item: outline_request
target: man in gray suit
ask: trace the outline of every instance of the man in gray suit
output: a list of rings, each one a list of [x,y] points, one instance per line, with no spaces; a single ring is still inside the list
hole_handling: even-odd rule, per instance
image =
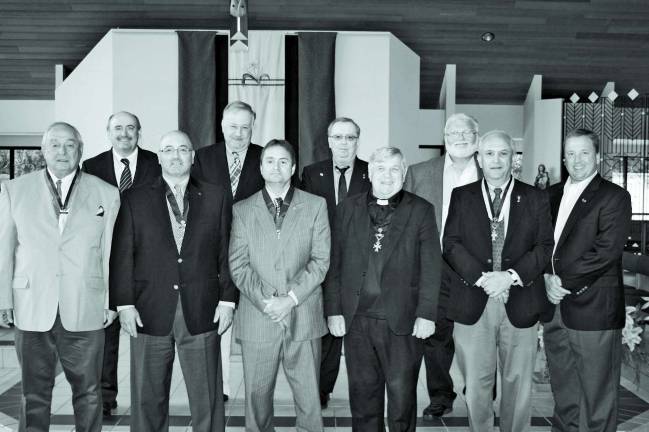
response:
[[[440,238],[443,234],[452,190],[456,187],[471,183],[483,177],[475,156],[479,126],[477,120],[463,113],[456,113],[449,117],[445,125],[444,133],[446,154],[411,166],[408,170],[403,189],[416,194],[434,205],[437,225],[440,229]],[[430,420],[434,417],[439,417],[451,411],[456,395],[453,390],[453,382],[449,373],[454,354],[453,329],[453,322],[446,318],[445,307],[448,300],[448,293],[442,284],[435,334],[424,342],[424,357],[426,369],[427,386],[431,405],[424,409],[423,418]]]
[[[271,140],[263,149],[261,157],[261,173],[265,181],[265,187],[250,197],[234,205],[230,247],[230,265],[233,281],[241,293],[239,308],[235,318],[235,337],[241,342],[244,373],[246,431],[272,431],[273,397],[278,368],[281,362],[292,390],[297,413],[296,426],[298,431],[323,431],[318,385],[318,376],[320,361],[320,339],[327,331],[323,315],[323,305],[321,284],[329,267],[330,253],[330,232],[325,199],[292,187],[290,181],[295,169],[295,155],[290,143],[282,140]]]
[[[58,122],[51,125],[44,134],[41,147],[47,168],[4,183],[0,197],[0,323],[4,326],[15,319],[16,328],[15,345],[22,372],[22,399],[19,431],[45,432],[49,430],[51,401],[58,357],[71,387],[76,431],[100,432],[102,415],[100,380],[105,327],[111,324],[116,314],[108,309],[108,266],[113,226],[119,206],[119,190],[92,175],[81,172],[78,167],[84,145],[79,132],[68,123]]]

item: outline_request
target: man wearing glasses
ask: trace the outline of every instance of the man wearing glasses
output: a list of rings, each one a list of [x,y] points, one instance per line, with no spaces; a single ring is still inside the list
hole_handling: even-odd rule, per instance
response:
[[[452,190],[456,187],[471,183],[482,178],[482,172],[475,157],[479,126],[477,120],[463,113],[455,113],[447,119],[444,130],[445,148],[445,155],[428,160],[411,166],[407,173],[403,189],[416,194],[434,204],[437,227],[440,227],[440,237],[443,236]],[[453,382],[449,373],[454,354],[453,329],[453,322],[447,319],[445,312],[448,299],[448,293],[443,280],[440,296],[439,308],[435,334],[424,342],[424,356],[430,405],[424,409],[423,418],[430,420],[434,417],[439,417],[451,411],[456,395],[453,390]]]
[[[348,196],[366,192],[371,188],[368,175],[368,163],[357,158],[358,142],[360,134],[360,128],[352,119],[345,117],[338,117],[332,121],[328,127],[328,140],[332,158],[304,167],[302,175],[302,189],[326,199],[330,227],[334,226],[336,206]],[[339,370],[342,346],[342,338],[333,336],[328,332],[322,339],[322,352],[320,368],[320,401],[323,409],[327,407],[329,395],[333,390]]]
[[[230,195],[220,186],[200,182],[189,176],[194,157],[194,151],[188,136],[181,131],[172,131],[162,137],[158,154],[163,176],[150,185],[134,189],[124,196],[115,227],[110,262],[110,305],[118,311],[122,327],[131,337],[131,430],[140,432],[168,430],[169,414],[169,393],[176,346],[187,390],[194,431],[223,431],[225,426],[222,383],[219,371],[220,353],[220,336],[231,324],[236,298],[236,289],[231,281],[228,263],[229,232],[231,217]]]

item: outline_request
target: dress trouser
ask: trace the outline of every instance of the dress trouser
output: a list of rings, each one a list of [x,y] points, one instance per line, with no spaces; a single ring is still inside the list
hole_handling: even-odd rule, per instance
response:
[[[336,337],[328,333],[321,338],[321,353],[322,355],[320,367],[320,378],[319,387],[321,395],[327,395],[333,392],[335,384],[339,371],[343,341],[343,337]]]
[[[323,427],[318,389],[318,377],[320,361],[320,338],[302,341],[293,341],[285,330],[282,335],[275,340],[261,342],[257,341],[239,340],[241,344],[245,391],[245,422],[246,432],[269,432],[274,430],[272,423],[274,407],[273,398],[278,370],[281,362],[286,377],[293,394],[296,413],[296,431],[323,432]]]
[[[621,340],[621,330],[583,331],[570,329],[565,326],[561,316],[560,307],[557,307],[552,320],[544,325],[544,341],[550,376],[551,387],[555,402],[552,430],[564,432],[615,432],[617,427],[618,393],[620,377],[622,345]]]
[[[493,431],[494,417],[492,393],[498,359],[502,381],[502,392],[500,410],[500,430],[504,432],[519,432],[528,430],[530,426],[532,381],[534,367],[537,350],[538,324],[528,328],[516,328],[510,322],[507,316],[504,303],[490,297],[481,317],[474,325],[465,325],[455,322],[453,338],[454,336],[458,366],[465,379],[467,408],[470,430],[477,432]]]
[[[219,372],[220,354],[220,340],[217,330],[191,335],[186,326],[179,297],[172,330],[168,336],[153,336],[139,333],[136,338],[131,338],[131,430],[135,432],[163,432],[169,430],[169,400],[172,371],[175,355],[174,347],[177,349],[183,376],[185,382],[192,421],[192,427],[195,432],[222,432],[225,428],[225,417],[221,377]]]
[[[119,349],[119,342],[121,326],[118,318],[111,325],[104,329],[105,337],[101,382],[102,402],[104,407],[114,407],[118,391],[117,368]]]
[[[441,404],[448,407],[452,407],[456,394],[453,390],[453,382],[450,374],[450,370],[455,351],[453,336],[453,322],[444,318],[436,320],[436,331],[432,336],[424,340],[423,346],[424,352],[423,356],[426,369],[426,376],[427,388],[431,404]]]
[[[350,328],[344,338],[346,367],[348,372],[349,394],[353,431],[384,431],[384,397],[386,386],[388,403],[387,413],[389,432],[414,431],[416,426],[417,408],[416,386],[423,354],[421,341],[410,335],[397,335],[392,332],[386,320],[376,319],[358,315],[353,318]]]
[[[102,413],[100,381],[103,353],[104,329],[76,332],[65,330],[58,314],[53,326],[48,332],[24,331],[16,328],[15,343],[18,359],[21,366],[23,397],[18,431],[41,432],[48,432],[50,423],[52,390],[55,382],[55,371],[58,356],[66,377],[72,388],[72,398],[75,421],[75,430],[81,432],[101,432]]]

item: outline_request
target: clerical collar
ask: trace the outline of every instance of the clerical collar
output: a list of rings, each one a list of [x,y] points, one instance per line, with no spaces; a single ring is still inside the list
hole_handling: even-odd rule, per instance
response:
[[[371,190],[368,193],[368,204],[372,203],[376,203],[380,206],[389,206],[393,208],[397,206],[401,201],[404,194],[404,190],[401,190],[387,199],[381,199],[374,196]]]

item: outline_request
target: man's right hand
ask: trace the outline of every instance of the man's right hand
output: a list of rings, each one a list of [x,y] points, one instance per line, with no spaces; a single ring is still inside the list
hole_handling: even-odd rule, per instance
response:
[[[328,327],[331,334],[336,337],[340,337],[344,336],[346,332],[345,325],[345,321],[343,315],[337,315],[333,316],[328,316],[327,321]]]
[[[544,274],[544,277],[546,289],[546,295],[548,299],[551,303],[556,305],[559,304],[565,295],[570,294],[570,291],[563,288],[561,280],[557,275],[551,274]]]
[[[123,309],[119,313],[119,318],[121,326],[131,337],[137,337],[137,327],[135,326],[143,327],[143,325],[138,312],[135,307]]]
[[[10,328],[10,323],[13,323],[13,309],[2,309],[4,310],[0,310],[0,327]]]

